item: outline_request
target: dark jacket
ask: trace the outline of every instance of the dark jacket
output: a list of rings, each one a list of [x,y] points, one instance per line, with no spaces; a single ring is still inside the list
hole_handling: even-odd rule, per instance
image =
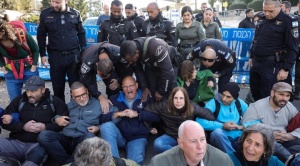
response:
[[[63,13],[57,12],[51,7],[43,10],[40,15],[40,23],[38,27],[37,33],[37,37],[40,54],[41,57],[46,56],[46,46],[48,52],[55,51],[59,52],[68,51],[75,49],[78,49],[79,44],[81,49],[86,47],[85,29],[83,27],[82,23],[82,19],[79,12],[73,8],[67,7],[67,11]],[[46,45],[46,39],[48,35],[48,45]],[[62,16],[65,18],[62,20]],[[64,21],[64,24],[61,22]]]
[[[253,20],[247,17],[243,19],[239,24],[238,28],[255,28],[255,25]]]
[[[164,19],[162,15],[160,12],[154,20],[150,20],[148,19],[144,22],[142,26],[141,37],[155,36],[164,40],[170,45],[177,47],[177,43],[175,36],[175,27],[172,22],[165,18]]]
[[[87,105],[83,106],[77,104],[75,100],[71,99],[71,100],[68,104],[69,114],[70,120],[69,118],[70,123],[63,129],[62,133],[67,136],[75,138],[78,137],[86,135],[89,131],[87,129],[88,127],[93,126],[98,126],[103,123],[107,122],[112,120],[113,113],[118,110],[117,109],[116,107],[110,107],[110,109],[109,113],[105,114],[102,113],[101,106],[99,100],[96,99],[90,96]]]
[[[200,22],[204,19],[203,12],[201,11],[195,16],[195,20],[199,22]]]
[[[97,43],[93,44],[85,50],[82,54],[82,63],[81,68],[79,73],[80,77],[80,81],[82,81],[88,89],[90,94],[94,97],[97,98],[101,95],[101,93],[98,89],[96,81],[97,67],[96,63],[99,61],[99,56],[100,52],[105,51],[108,55],[113,64],[116,70],[112,73],[117,76],[115,77],[118,78],[122,78],[123,75],[126,75],[127,72],[124,71],[125,66],[129,64],[121,60],[120,54],[120,50],[119,46],[114,45],[107,42],[100,42],[102,43]],[[128,72],[132,72],[129,67]]]
[[[3,124],[3,128],[11,132],[9,136],[10,138],[17,139],[24,142],[37,142],[37,138],[40,133],[35,133],[24,131],[23,127],[28,121],[33,120],[37,122],[44,123],[46,127],[46,130],[58,131],[62,130],[62,127],[52,121],[56,115],[64,116],[68,116],[68,110],[66,104],[62,100],[57,97],[53,96],[53,102],[55,110],[54,113],[52,109],[50,103],[50,92],[47,88],[41,100],[36,106],[27,102],[28,100],[27,96],[25,91],[22,95],[15,98],[6,108],[4,114],[20,113],[20,119],[17,123]],[[22,98],[26,101],[23,107],[20,112],[18,110],[19,104]]]
[[[213,21],[217,23],[218,24],[221,29],[222,27],[222,25],[218,17],[213,17]]]
[[[203,118],[209,120],[215,120],[213,113],[209,110],[205,108],[198,106],[196,103],[192,102],[193,108],[194,106],[194,111],[191,116],[184,117],[179,113],[175,115],[168,112],[168,105],[167,107],[168,102],[169,101],[165,100],[161,102],[154,102],[150,103],[145,106],[144,110],[152,112],[158,114],[164,122],[164,126],[163,127],[167,135],[171,136],[175,139],[177,139],[178,135],[178,129],[181,124],[182,123],[187,120],[193,120],[197,117]]]
[[[218,72],[220,75],[220,77],[228,73],[232,73],[232,72],[236,65],[236,57],[234,52],[223,42],[217,39],[205,39],[200,43],[195,46],[191,54],[191,59],[195,58],[199,58],[199,51],[200,51],[204,52],[207,45],[211,46],[212,48],[216,53],[216,54],[218,57],[215,63],[210,67],[207,69],[210,69],[213,73]],[[201,65],[199,70],[203,70],[207,68],[203,65]]]
[[[135,26],[133,22],[129,20],[124,18],[123,16],[119,19],[117,19],[112,16],[111,16],[109,20],[104,20],[106,21],[102,22],[98,32],[98,42],[108,41],[110,43],[115,45],[120,46],[123,41],[128,40],[132,40],[138,37],[139,37],[139,35]]]
[[[160,72],[159,88],[156,90],[160,93],[158,94],[164,95],[170,91],[171,91],[173,82],[175,78],[175,75],[173,67],[170,56],[170,51],[171,53],[170,47],[167,43],[160,39],[154,38],[149,41],[146,51],[146,53],[144,53],[144,45],[147,38],[143,37],[141,37],[134,40],[134,41],[137,45],[139,52],[139,58],[138,63],[136,63],[135,69],[135,73],[140,84],[140,86],[144,91],[144,88],[149,86],[148,85],[145,77],[143,66],[144,64],[145,68],[145,72],[147,72],[147,70],[158,71]]]
[[[137,31],[141,37],[142,26],[145,21],[143,18],[139,17],[138,18],[138,14],[136,12],[132,17],[128,18],[129,20],[133,21],[136,27]]]
[[[141,100],[142,91],[138,89],[138,93],[133,103],[132,108],[129,108],[129,107],[125,99],[125,97],[124,92],[120,92],[120,94],[114,95],[110,97],[110,99],[114,106],[115,106],[120,110],[118,111],[122,111],[126,109],[131,109],[138,112],[139,116],[135,118],[122,117],[122,121],[118,122],[117,126],[122,134],[126,141],[129,141],[140,138],[148,138],[149,134],[149,129],[144,125],[144,121],[147,122],[156,122],[160,121],[160,117],[156,114],[142,110],[144,106],[151,101],[151,98],[148,98],[147,101],[143,102]]]

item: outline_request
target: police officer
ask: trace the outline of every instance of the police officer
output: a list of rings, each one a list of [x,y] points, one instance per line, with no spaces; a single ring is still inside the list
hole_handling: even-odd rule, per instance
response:
[[[277,0],[264,0],[263,5],[264,12],[259,15],[259,19],[256,26],[254,39],[250,51],[250,57],[249,61],[250,71],[250,87],[253,97],[256,101],[262,98],[268,97],[271,90],[273,85],[274,84],[279,81],[284,81],[291,84],[291,78],[289,72],[295,62],[298,50],[298,21],[295,17],[291,15],[287,15],[282,11],[280,7],[281,3]]]
[[[142,24],[143,24],[145,20],[142,18],[137,16],[139,15],[135,12],[135,7],[131,4],[127,4],[125,7],[125,11],[127,19],[134,22],[135,25],[138,33],[140,34],[141,32]]]
[[[67,6],[67,0],[51,0],[51,7],[48,8],[42,11],[40,15],[40,23],[38,27],[37,33],[37,37],[40,53],[42,63],[45,67],[48,63],[48,58],[49,56],[50,70],[50,75],[53,87],[54,95],[64,100],[65,80],[66,74],[67,74],[69,86],[74,82],[78,80],[79,67],[80,51],[84,49],[86,45],[85,32],[82,23],[82,19],[79,12]],[[47,47],[48,57],[46,55],[46,38],[48,35],[48,43]]]
[[[135,26],[133,22],[124,18],[122,14],[123,10],[123,6],[122,2],[118,0],[115,0],[111,2],[111,16],[109,20],[105,20],[101,25],[98,32],[98,42],[108,41],[110,43],[115,45],[120,46],[123,41],[128,40],[132,40],[138,37],[139,37],[139,35]]]
[[[154,97],[156,101],[161,101],[163,97],[166,99],[176,83],[175,78],[175,72],[173,66],[174,63],[172,62],[174,53],[173,51],[174,49],[161,39],[152,37],[141,37],[131,41],[126,41],[121,44],[120,49],[121,57],[127,62],[133,65],[136,76],[140,86],[143,91],[142,101],[145,101],[150,94]],[[144,65],[144,70],[142,69]]]
[[[201,11],[195,16],[195,20],[199,22],[201,22],[204,18],[203,14],[207,7],[207,3],[205,2],[201,4]]]
[[[214,74],[214,78],[218,78],[218,92],[223,92],[223,87],[229,82],[232,75],[233,69],[235,68],[236,64],[236,57],[235,52],[234,52],[223,42],[217,39],[205,39],[194,47],[194,48],[187,58],[192,60],[196,58],[200,58],[201,61],[200,66],[200,70],[210,69]]]
[[[94,97],[99,99],[101,104],[102,110],[107,113],[109,101],[106,99],[113,95],[119,93],[120,87],[121,77],[128,74],[125,73],[132,74],[132,70],[125,67],[129,65],[125,61],[121,61],[120,52],[120,47],[106,42],[102,42],[100,43],[96,43],[92,45],[88,48],[82,53],[82,64],[80,70],[80,81],[83,82],[88,89],[90,94]],[[96,78],[97,73],[102,79],[106,86],[106,90],[107,98],[103,96],[97,87]],[[103,69],[98,72],[96,71],[103,67]]]
[[[170,45],[177,47],[177,42],[175,38],[175,27],[172,22],[165,18],[163,18],[162,13],[159,8],[157,3],[153,2],[152,2],[147,5],[147,10],[149,17],[150,18],[146,20],[142,26],[142,29],[141,36],[145,37],[146,36],[155,36],[164,40]]]

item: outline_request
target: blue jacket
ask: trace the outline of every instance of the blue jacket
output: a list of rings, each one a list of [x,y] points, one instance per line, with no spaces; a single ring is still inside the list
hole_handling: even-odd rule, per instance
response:
[[[271,156],[268,161],[268,166],[286,166],[275,156]],[[241,162],[239,160],[232,151],[231,153],[228,153],[229,158],[230,157],[234,164],[234,166],[242,166]]]
[[[237,109],[235,104],[235,100],[228,106],[223,105],[220,98],[217,98],[217,99],[220,104],[220,111],[218,116],[215,121],[210,121],[205,119],[197,118],[196,121],[202,125],[205,131],[206,130],[212,131],[218,128],[222,129],[223,125],[223,123],[229,122],[230,121],[240,125],[240,116]],[[242,132],[242,130],[233,130],[227,131],[229,130],[224,130],[225,134],[233,139],[235,139],[241,136]],[[214,113],[216,108],[215,99],[212,99],[205,104],[205,108],[209,109],[212,113]],[[242,114],[244,114],[244,113],[248,107],[248,106],[242,99],[238,98],[238,99],[240,102],[242,110]]]
[[[82,106],[78,105],[73,99],[68,103],[69,117],[70,123],[63,129],[62,133],[67,136],[75,138],[78,137],[83,136],[87,133],[88,133],[87,127],[93,126],[97,126],[100,128],[98,125],[105,122],[112,120],[113,112],[117,111],[117,107],[112,107],[110,108],[110,112],[107,114],[102,114],[101,106],[100,105],[99,100],[96,99],[90,96],[90,98],[87,104],[88,105]]]
[[[117,126],[120,131],[125,139],[129,141],[140,138],[148,138],[149,134],[149,129],[145,126],[144,121],[149,122],[156,122],[160,121],[160,116],[156,114],[147,111],[143,111],[143,107],[149,102],[152,100],[148,98],[148,100],[144,102],[141,101],[142,90],[138,90],[138,92],[137,96],[134,101],[132,106],[132,110],[136,111],[140,114],[139,115],[138,117],[134,118],[123,117],[119,123],[117,123]],[[115,106],[120,110],[118,111],[122,111],[129,108],[128,104],[125,99],[125,95],[124,92],[120,92],[120,94],[117,94],[110,97],[110,100],[113,104]]]

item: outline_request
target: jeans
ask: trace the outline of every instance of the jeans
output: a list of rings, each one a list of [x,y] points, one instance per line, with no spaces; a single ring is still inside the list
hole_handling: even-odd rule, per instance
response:
[[[73,162],[74,158],[73,154],[75,149],[77,145],[87,138],[91,138],[95,136],[93,133],[87,133],[86,135],[78,137],[75,138],[66,136],[63,134],[64,133],[47,130],[40,132],[38,139],[39,144],[45,149],[47,153],[61,165],[67,164]]]
[[[134,161],[139,164],[142,164],[145,157],[145,150],[148,142],[146,138],[140,138],[129,141],[126,141],[126,140],[122,135],[120,131],[114,123],[110,122],[103,123],[100,128],[101,136],[101,137],[110,144],[112,153],[113,156],[116,157],[120,158],[118,148],[126,148],[127,159],[130,159]]]
[[[161,153],[165,151],[170,149],[175,146],[178,145],[177,140],[176,140],[172,137],[166,134],[163,134],[163,135],[159,137],[154,140],[154,149],[157,153]]]
[[[42,165],[42,164],[45,160],[47,156],[47,155],[44,149],[40,147],[38,143],[27,143],[19,141],[19,140],[7,138],[0,138],[0,155],[3,156],[13,158],[19,160],[20,162],[24,162],[22,166],[35,166]]]
[[[282,162],[284,162],[291,156],[289,155],[295,154],[300,152],[300,138],[296,138],[295,140],[288,141],[283,143],[275,142],[274,145],[274,155],[278,157]]]
[[[229,138],[223,131],[222,129],[216,129],[211,133],[210,138],[210,144],[215,147],[221,150],[226,153],[235,152],[235,148],[234,150],[233,145],[235,142],[234,140],[230,139]]]
[[[15,78],[12,72],[8,72],[8,73],[4,75],[7,88],[8,94],[10,98],[10,102],[11,101],[16,97],[20,95],[21,95],[22,91],[23,83],[25,83],[27,79],[35,75],[39,76],[38,70],[34,71],[36,72],[31,72],[31,71],[27,69],[28,70],[24,70],[24,75],[23,79],[15,79]]]

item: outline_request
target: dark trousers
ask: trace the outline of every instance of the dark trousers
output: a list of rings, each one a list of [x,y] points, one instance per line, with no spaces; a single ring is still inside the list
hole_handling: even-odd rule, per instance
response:
[[[295,64],[295,79],[294,84],[295,82],[295,88],[298,88],[299,92],[300,90],[300,57],[299,54]]]
[[[282,162],[285,162],[292,154],[299,153],[300,151],[300,138],[296,138],[295,140],[288,141],[283,143],[275,142],[274,145],[274,155],[278,157]]]
[[[93,133],[87,133],[86,135],[74,138],[66,136],[62,133],[47,130],[40,133],[38,139],[39,144],[46,150],[47,154],[55,160],[61,165],[67,164],[73,162],[74,158],[73,154],[77,145],[87,138],[91,138],[95,136]]]
[[[75,59],[77,59],[79,55],[79,50],[76,54],[76,52],[68,55],[64,55],[60,53],[55,52],[55,54],[53,53],[49,53],[50,74],[54,95],[60,98],[65,101],[65,97],[64,95],[65,89],[65,85],[66,75],[68,78],[69,87],[70,86],[76,81],[79,79],[79,62]]]

